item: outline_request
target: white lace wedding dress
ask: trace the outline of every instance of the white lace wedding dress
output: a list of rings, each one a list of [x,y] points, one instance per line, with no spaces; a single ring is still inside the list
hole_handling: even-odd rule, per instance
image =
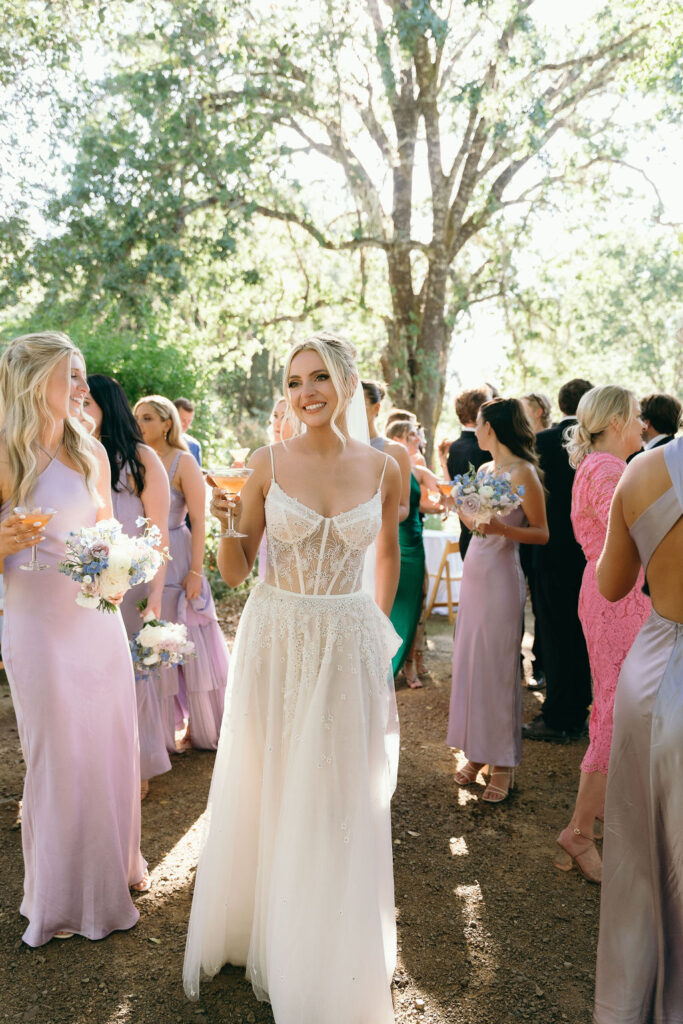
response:
[[[270,1000],[276,1024],[393,1024],[390,985],[397,958],[389,802],[395,786],[398,751],[398,724],[390,660],[401,642],[387,618],[361,586],[364,554],[381,526],[381,481],[373,498],[330,519],[317,513],[280,489],[274,471],[266,505],[268,563],[266,581],[257,585],[244,608],[232,655],[224,716],[209,798],[204,842],[198,865],[184,964],[184,987],[189,998],[198,998],[200,973],[213,977],[225,963],[245,966],[257,997]]]

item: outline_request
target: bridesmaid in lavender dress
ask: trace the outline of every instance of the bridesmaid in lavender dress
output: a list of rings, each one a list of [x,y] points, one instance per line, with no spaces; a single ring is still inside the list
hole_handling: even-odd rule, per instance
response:
[[[78,584],[56,571],[68,533],[112,515],[108,461],[103,448],[83,431],[75,418],[87,388],[83,358],[65,335],[45,333],[24,336],[11,342],[0,360],[0,394],[3,428],[0,438],[0,490],[2,498],[0,552],[4,558],[5,596],[3,655],[12,694],[26,768],[23,799],[22,839],[25,867],[24,897],[20,910],[29,923],[22,939],[32,947],[77,933],[98,940],[114,930],[132,928],[139,916],[128,890],[148,891],[149,879],[140,850],[140,820],[138,744],[133,670],[122,618],[77,606]],[[44,572],[21,571],[29,560],[25,534],[11,510],[18,505],[51,506],[57,510],[41,536],[39,559],[50,567]]]
[[[111,472],[113,513],[129,536],[141,533],[137,521],[141,516],[160,529],[163,547],[168,547],[168,524],[170,495],[167,475],[157,455],[142,443],[142,437],[123,389],[117,381],[109,377],[97,374],[88,376],[89,393],[84,400],[84,410],[94,423],[93,433],[102,443],[107,453]],[[154,672],[135,679],[140,743],[141,798],[149,792],[149,779],[169,771],[171,766],[166,744]],[[142,626],[142,615],[149,613],[160,620],[166,568],[164,564],[151,584],[141,584],[128,591],[121,604],[121,611],[129,641]],[[136,603],[147,598],[146,612],[141,615]]]
[[[175,726],[188,719],[187,731],[183,741],[183,749],[190,745],[200,749],[216,750],[221,723],[228,669],[228,650],[218,623],[209,584],[202,570],[205,541],[205,483],[199,466],[184,446],[177,410],[164,396],[152,395],[139,399],[134,410],[144,440],[160,457],[172,486],[169,522],[169,543],[171,559],[168,566],[162,601],[163,619],[184,623],[195,646],[196,656],[181,667],[163,669],[161,697],[167,747],[172,753],[175,749]],[[190,532],[184,521],[188,513],[192,528]]]
[[[598,1024],[673,1024],[683,1019],[683,796],[681,790],[681,754],[683,744],[683,437],[637,457],[626,469],[616,489],[610,512],[606,543],[597,568],[598,584],[604,599],[620,602],[633,588],[642,563],[645,569],[653,607],[623,664],[617,688],[605,811],[604,858],[594,1020]]]
[[[533,433],[519,400],[496,398],[480,406],[475,434],[481,450],[490,452],[494,460],[482,467],[509,473],[513,489],[524,488],[521,506],[505,516],[494,516],[490,523],[479,528],[485,536],[472,538],[465,563],[455,635],[453,661],[453,679],[447,743],[464,751],[468,761],[455,775],[455,781],[463,787],[474,782],[480,769],[489,764],[491,777],[481,799],[493,804],[505,800],[514,782],[514,768],[521,762],[521,676],[519,650],[526,590],[519,559],[519,544],[546,544],[548,532],[543,488],[538,476]],[[466,527],[472,528],[472,521],[461,515]]]

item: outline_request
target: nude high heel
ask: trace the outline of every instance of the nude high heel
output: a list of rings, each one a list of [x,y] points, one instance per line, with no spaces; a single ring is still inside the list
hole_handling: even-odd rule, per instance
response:
[[[500,803],[506,800],[515,785],[515,770],[512,768],[497,768],[491,770],[489,782],[481,798],[484,802],[491,803]],[[493,781],[497,776],[509,779],[506,790],[499,786],[495,785]]]
[[[558,851],[554,863],[558,869],[567,872],[575,865],[586,880],[594,884],[601,884],[601,877],[602,863],[593,838],[585,835],[579,828],[575,827],[572,831],[574,835],[587,840],[590,845],[578,853],[571,853],[561,840],[564,833],[561,833],[557,840]]]

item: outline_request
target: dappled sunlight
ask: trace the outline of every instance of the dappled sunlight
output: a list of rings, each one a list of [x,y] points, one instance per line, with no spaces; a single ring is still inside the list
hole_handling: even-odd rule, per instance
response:
[[[181,837],[150,872],[152,887],[149,894],[139,900],[153,900],[156,905],[163,905],[176,891],[185,889],[190,881],[190,876],[196,866],[204,823],[204,814],[201,814]]]
[[[480,984],[490,982],[494,979],[495,972],[499,965],[500,956],[497,944],[484,926],[483,922],[485,903],[480,885],[476,882],[469,885],[458,885],[454,890],[454,895],[457,897],[464,927],[463,931],[468,950],[468,955]]]
[[[466,841],[464,837],[451,837],[449,840],[449,849],[452,856],[465,856],[469,854],[469,852]]]
[[[128,1024],[133,1021],[132,1010],[130,1000],[127,996],[122,1003],[118,1006],[112,1015],[103,1019],[102,1024]]]

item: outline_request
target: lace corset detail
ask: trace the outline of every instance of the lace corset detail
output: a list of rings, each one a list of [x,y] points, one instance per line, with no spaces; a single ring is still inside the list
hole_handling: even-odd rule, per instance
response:
[[[360,590],[365,552],[375,539],[380,529],[382,516],[381,485],[371,499],[333,517],[325,517],[287,494],[273,478],[265,503],[267,542],[267,563],[266,582],[280,589],[313,596],[349,594]]]

